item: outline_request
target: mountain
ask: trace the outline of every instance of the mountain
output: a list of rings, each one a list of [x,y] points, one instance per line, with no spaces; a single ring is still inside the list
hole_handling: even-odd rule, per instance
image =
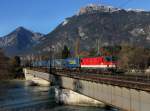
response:
[[[119,45],[123,43],[127,43],[136,46],[142,46],[150,48],[150,12],[145,11],[141,10],[133,10],[131,9],[129,10],[114,8],[110,6],[94,5],[90,5],[80,9],[80,11],[75,15],[71,17],[67,18],[60,24],[51,32],[45,36],[45,37],[40,44],[34,48],[38,50],[42,53],[48,51],[51,44],[55,53],[59,53],[62,49],[65,44],[71,49],[75,52],[75,48],[78,40],[80,46],[80,50],[89,52],[91,50],[99,45],[101,48],[101,46],[114,45]]]
[[[54,30],[46,35],[41,34],[39,33],[35,33],[26,29],[22,27],[17,28],[17,29],[6,36],[1,38],[0,39],[0,47],[4,49],[7,55],[33,54],[49,54],[51,48],[54,52],[55,52],[56,56],[61,55],[61,52],[64,46],[65,45],[66,45],[71,49],[71,53],[75,54],[76,52],[75,50],[79,48],[80,52],[86,54],[96,48],[111,45],[111,46],[124,44],[125,43],[135,46],[140,46],[150,48],[150,12],[139,9],[124,9],[116,8],[111,6],[97,5],[90,4],[90,5],[81,8],[78,13],[71,17],[66,18],[63,22],[58,25]]]
[[[44,35],[40,33],[35,33],[23,27],[19,27],[13,31],[9,34],[5,36],[0,38],[0,47],[3,48],[4,51],[6,55],[11,56],[23,54],[25,53],[35,45],[36,45],[40,43],[40,40]]]

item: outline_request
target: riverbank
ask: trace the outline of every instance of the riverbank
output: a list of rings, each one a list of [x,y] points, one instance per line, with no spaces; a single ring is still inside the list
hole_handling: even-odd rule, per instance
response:
[[[25,77],[23,72],[16,74],[14,74],[10,73],[10,74],[6,76],[2,76],[2,74],[0,74],[0,81],[4,81],[15,80],[25,80]]]

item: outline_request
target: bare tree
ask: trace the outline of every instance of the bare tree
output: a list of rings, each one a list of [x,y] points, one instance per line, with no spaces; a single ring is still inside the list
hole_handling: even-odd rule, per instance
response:
[[[119,60],[118,62],[120,67],[124,69],[133,69],[142,70],[148,68],[149,65],[150,53],[149,49],[147,49],[143,47],[135,47],[127,45],[123,45],[119,55]]]
[[[6,57],[3,52],[1,48],[0,51],[0,79],[2,79],[9,78],[9,77],[11,74],[9,69],[10,67],[9,62],[9,58]]]

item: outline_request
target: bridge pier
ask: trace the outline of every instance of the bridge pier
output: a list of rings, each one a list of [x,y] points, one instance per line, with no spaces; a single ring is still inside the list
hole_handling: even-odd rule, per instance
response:
[[[105,107],[105,104],[103,103],[88,97],[80,94],[68,89],[65,89],[55,88],[55,96],[57,103],[60,103],[69,105],[73,105],[86,106],[94,106],[101,107]]]

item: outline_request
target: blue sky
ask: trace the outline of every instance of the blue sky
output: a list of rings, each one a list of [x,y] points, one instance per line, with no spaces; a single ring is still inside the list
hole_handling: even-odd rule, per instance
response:
[[[131,8],[139,8],[147,10],[150,10],[150,0],[0,0],[0,36],[3,36],[7,34],[19,26],[22,26],[33,31],[38,32],[45,33],[45,34],[50,32],[51,31],[60,23],[67,17],[69,17],[73,15],[82,7],[87,5],[88,4],[92,3],[99,4],[101,3],[107,5],[111,5],[116,7]]]

